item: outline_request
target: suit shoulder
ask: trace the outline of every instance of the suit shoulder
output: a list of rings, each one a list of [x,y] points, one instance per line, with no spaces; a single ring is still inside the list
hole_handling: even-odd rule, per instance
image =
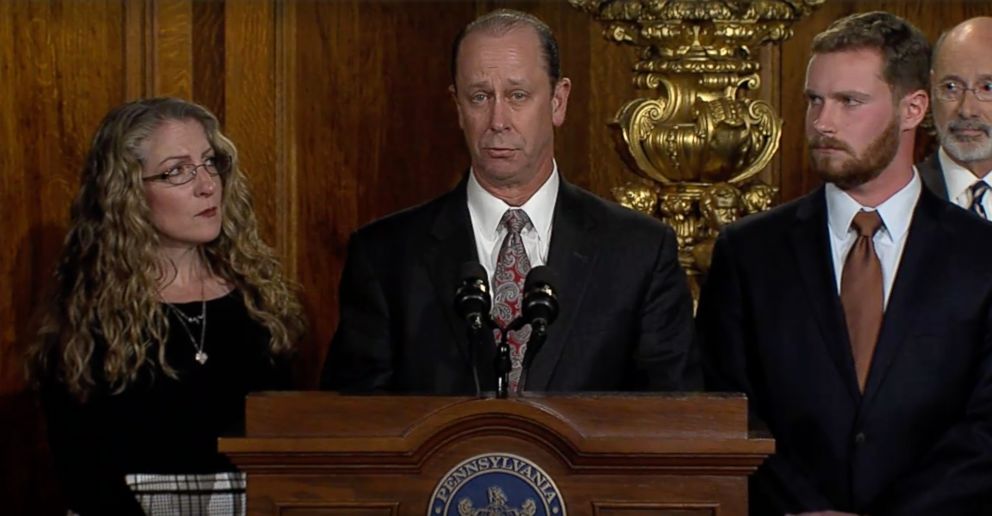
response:
[[[414,234],[420,231],[427,231],[444,203],[449,200],[450,192],[418,205],[385,215],[366,224],[356,230],[351,238],[375,242],[384,239],[389,240],[399,238],[403,235]]]
[[[748,238],[764,235],[775,235],[789,228],[796,219],[800,210],[804,208],[811,200],[808,195],[774,207],[766,211],[745,216],[730,224],[721,230],[721,236],[728,235],[724,238],[742,236]]]
[[[610,227],[622,228],[626,232],[668,233],[673,231],[667,224],[656,218],[635,210],[627,208],[616,202],[605,199],[593,193],[572,185],[572,192],[582,205],[583,211],[588,215],[594,218],[600,223]]]
[[[992,223],[977,216],[958,206],[946,201],[941,201],[944,221],[944,226],[958,237],[967,241],[969,247],[976,247],[986,251],[992,248]]]

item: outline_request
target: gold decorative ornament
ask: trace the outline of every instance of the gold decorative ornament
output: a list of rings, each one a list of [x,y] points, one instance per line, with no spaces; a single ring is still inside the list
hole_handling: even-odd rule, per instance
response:
[[[618,203],[627,208],[650,215],[655,215],[659,197],[657,189],[646,181],[629,181],[622,186],[618,187],[614,187],[611,191]]]
[[[760,66],[754,50],[762,44],[781,42],[792,36],[791,26],[826,0],[568,0],[575,7],[589,13],[603,24],[605,39],[640,49],[633,80],[636,89],[653,91],[652,97],[634,99],[621,107],[610,125],[623,158],[633,171],[654,184],[662,219],[674,228],[679,240],[680,260],[692,277],[707,271],[712,242],[721,227],[743,215],[770,208],[778,189],[752,180],[769,163],[778,149],[782,122],[768,102],[747,98],[747,93],[760,87]],[[629,183],[612,191],[619,202],[640,196],[644,185]]]

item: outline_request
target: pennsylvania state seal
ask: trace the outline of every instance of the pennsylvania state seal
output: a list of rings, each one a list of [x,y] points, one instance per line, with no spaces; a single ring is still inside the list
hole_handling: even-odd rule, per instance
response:
[[[513,454],[494,453],[480,455],[467,459],[450,470],[441,480],[435,490],[428,506],[428,516],[566,516],[566,511],[560,492],[552,480],[540,467],[524,458]]]

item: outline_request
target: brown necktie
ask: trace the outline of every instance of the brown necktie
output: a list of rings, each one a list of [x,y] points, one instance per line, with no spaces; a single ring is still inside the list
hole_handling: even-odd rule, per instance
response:
[[[847,324],[860,390],[864,391],[869,369],[881,326],[884,307],[882,270],[880,262],[874,248],[873,237],[883,223],[877,211],[861,211],[853,218],[852,227],[857,231],[858,236],[846,259],[843,269],[841,281],[841,299]]]

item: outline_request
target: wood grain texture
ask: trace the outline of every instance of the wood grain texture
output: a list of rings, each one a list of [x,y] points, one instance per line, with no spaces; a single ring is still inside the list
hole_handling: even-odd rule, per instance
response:
[[[690,440],[703,437],[727,440],[744,440],[748,437],[746,401],[743,395],[690,393],[668,394],[633,394],[533,395],[505,400],[479,400],[464,398],[429,396],[405,396],[388,401],[373,397],[340,395],[329,392],[309,393],[282,392],[250,395],[247,400],[246,436],[254,438],[281,437],[315,437],[333,435],[341,437],[394,439],[404,441],[401,447],[420,446],[438,431],[436,421],[464,420],[506,410],[524,418],[544,422],[571,441],[591,441],[585,445],[595,449],[598,439],[614,439],[617,446],[626,441],[635,441],[632,445],[642,445],[641,440],[653,440],[655,447],[666,446],[658,437],[676,440]]]
[[[220,446],[247,475],[250,514],[277,514],[284,504],[306,504],[315,508],[342,503],[396,503],[402,515],[424,514],[429,496],[451,470],[470,458],[497,453],[513,454],[533,462],[556,484],[567,510],[582,515],[597,503],[605,507],[673,510],[710,508],[722,514],[743,516],[746,512],[746,478],[774,448],[772,440],[748,437],[744,396],[679,395],[534,396],[507,400],[433,397],[351,397],[325,393],[265,393],[249,396],[247,437],[221,439]]]
[[[616,502],[610,502],[592,501],[593,516],[713,516],[717,514],[717,507],[700,504],[694,508],[686,504],[643,504]]]
[[[125,97],[130,100],[150,95],[154,88],[151,73],[152,53],[152,45],[154,41],[154,35],[152,28],[154,18],[151,3],[155,0],[133,0],[123,2],[124,12],[124,39],[123,43],[124,63]]]
[[[77,189],[79,174],[92,133],[107,110],[121,101],[124,95],[122,37],[123,11],[120,3],[83,1],[47,2],[0,2],[0,61],[2,68],[0,87],[0,217],[4,225],[0,242],[0,273],[5,280],[0,291],[0,318],[3,322],[0,358],[0,394],[16,391],[24,385],[18,380],[20,364],[11,353],[15,343],[24,343],[29,337],[28,324],[32,308],[40,301],[39,292],[48,279],[68,220],[68,208]]]
[[[151,10],[151,27],[153,34],[150,44],[151,52],[149,67],[151,71],[153,95],[170,96],[189,99],[193,97],[194,80],[193,73],[193,59],[192,36],[194,28],[193,21],[193,7],[192,0],[152,0],[149,6]]]
[[[260,233],[267,242],[275,242],[276,213],[288,208],[290,200],[279,196],[276,187],[277,177],[286,171],[276,170],[276,157],[279,151],[276,147],[275,122],[277,115],[275,69],[275,2],[271,0],[248,0],[225,3],[225,72],[225,132],[234,142],[238,148],[242,169],[248,177],[253,192]]]
[[[197,1],[192,4],[193,29],[189,36],[191,40],[192,75],[194,79],[192,91],[193,98],[217,116],[223,128],[225,121],[226,106],[225,101],[225,65],[227,52],[223,51],[225,47],[225,3],[220,1],[208,2]]]
[[[299,221],[297,237],[299,281],[305,286],[312,331],[309,346],[301,350],[309,369],[308,381],[314,385],[337,319],[337,286],[350,232],[378,217],[425,201],[454,186],[469,164],[448,90],[450,41],[465,22],[475,16],[475,6],[461,2],[369,2],[357,0],[332,2],[301,1],[296,4],[296,65],[295,106]]]
[[[37,401],[26,388],[21,353],[33,335],[33,312],[41,301],[41,292],[49,278],[67,225],[69,205],[77,189],[79,173],[93,130],[108,109],[123,100],[125,88],[123,50],[125,12],[122,2],[88,0],[0,1],[0,219],[4,224],[0,236],[0,427],[0,496],[7,514],[52,514],[61,511]]]

